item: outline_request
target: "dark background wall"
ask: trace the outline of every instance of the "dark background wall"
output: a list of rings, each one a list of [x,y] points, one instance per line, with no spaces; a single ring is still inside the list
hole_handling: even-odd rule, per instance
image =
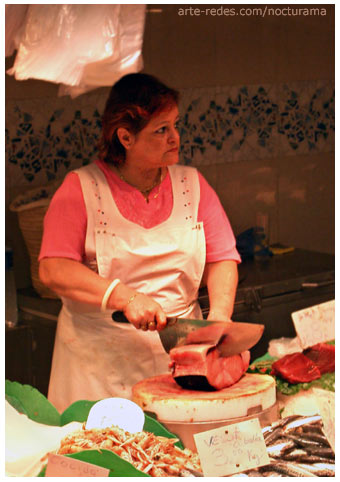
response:
[[[149,10],[162,10],[158,12],[147,11],[143,50],[144,70],[157,76],[170,85],[188,93],[192,89],[202,89],[203,96],[215,89],[237,88],[264,85],[273,90],[285,85],[311,88],[329,86],[334,82],[334,5],[301,5],[300,7],[326,8],[326,15],[268,16],[247,16],[179,15],[179,9],[185,5],[150,5]],[[229,162],[230,151],[223,149],[218,161],[211,160],[208,165],[203,164],[198,167],[218,193],[236,234],[254,225],[257,212],[264,212],[268,215],[271,241],[334,254],[334,147],[329,143],[320,149],[299,149],[295,152],[276,151],[274,155],[251,156],[239,157],[236,162]],[[57,97],[58,85],[36,80],[18,81],[6,74],[6,101],[19,103],[33,99],[36,113],[43,112],[46,101]],[[20,287],[29,284],[29,263],[15,215],[6,211],[6,240],[15,247],[17,281]],[[6,199],[7,205],[20,191],[32,188],[32,182],[17,187],[6,178]],[[6,69],[13,65],[13,58],[7,58]],[[108,88],[97,89],[98,94],[107,94]],[[201,11],[214,5],[198,5]],[[83,95],[91,102],[92,93]],[[75,101],[67,100],[69,107]],[[237,10],[243,6],[233,6]],[[10,172],[6,163],[6,173]]]

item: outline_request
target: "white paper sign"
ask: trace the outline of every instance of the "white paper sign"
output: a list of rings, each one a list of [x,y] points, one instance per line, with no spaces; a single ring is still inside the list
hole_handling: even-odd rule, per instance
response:
[[[108,469],[75,459],[55,454],[48,454],[48,462],[45,475],[47,477],[108,477],[110,471]]]
[[[253,468],[269,464],[269,459],[260,424],[257,418],[226,426],[200,433],[194,435],[195,442],[200,459],[204,477],[216,477],[234,474]]]
[[[145,416],[143,410],[135,403],[127,399],[115,397],[113,398],[107,398],[99,401],[93,405],[88,415],[86,426],[87,430],[110,427],[113,425],[117,426],[131,433],[142,432],[145,420]]]
[[[335,338],[335,299],[327,302],[317,305],[292,313],[292,318],[298,338],[299,338],[302,348],[304,349],[319,343],[334,340]]]
[[[313,388],[313,394],[319,409],[319,413],[322,418],[323,424],[323,431],[329,442],[334,452],[335,452],[335,396],[334,392],[317,388]]]

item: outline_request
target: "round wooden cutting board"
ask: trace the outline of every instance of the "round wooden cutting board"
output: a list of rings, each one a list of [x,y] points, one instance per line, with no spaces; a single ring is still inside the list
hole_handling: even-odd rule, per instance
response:
[[[139,405],[143,410],[155,413],[160,421],[188,422],[192,423],[224,420],[248,416],[251,413],[263,411],[273,406],[276,401],[276,386],[274,378],[268,375],[246,373],[239,381],[230,387],[216,391],[206,391],[186,390],[177,385],[170,373],[146,379],[136,384],[133,388],[133,401]]]

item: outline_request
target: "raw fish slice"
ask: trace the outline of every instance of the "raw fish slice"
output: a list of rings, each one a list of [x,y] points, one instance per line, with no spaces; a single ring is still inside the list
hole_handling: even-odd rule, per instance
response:
[[[238,381],[246,371],[249,365],[250,357],[250,353],[248,350],[238,355],[227,357],[222,357],[216,347],[210,344],[193,344],[175,348],[170,351],[170,355],[171,361],[169,366],[176,382],[182,387],[199,390],[219,390],[232,385]]]
[[[312,360],[319,369],[321,374],[333,372],[335,371],[335,345],[331,345],[324,343],[320,343],[311,347],[304,351],[304,354],[311,360]]]
[[[294,353],[287,355],[273,363],[272,368],[271,374],[280,376],[286,380],[291,383],[305,383],[320,378],[321,374],[319,369],[314,363],[314,362],[307,357],[302,353]]]

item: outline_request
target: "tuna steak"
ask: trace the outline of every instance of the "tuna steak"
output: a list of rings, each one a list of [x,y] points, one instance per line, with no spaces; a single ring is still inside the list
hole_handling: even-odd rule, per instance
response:
[[[271,374],[278,375],[282,378],[293,384],[298,383],[306,383],[320,378],[323,373],[335,372],[335,346],[324,343],[319,343],[307,349],[302,353],[295,353],[287,355],[273,363]]]
[[[250,353],[248,350],[238,355],[227,357],[222,357],[216,346],[209,343],[193,344],[174,348],[170,352],[170,357],[171,361],[169,367],[176,382],[183,388],[201,390],[219,390],[225,388],[234,384],[241,378],[248,368],[250,359]]]
[[[320,371],[321,374],[327,373],[335,371],[335,345],[332,345],[324,343],[319,343],[305,350],[304,353],[309,359],[313,361]]]
[[[321,374],[320,371],[314,363],[307,357],[302,353],[294,353],[285,356],[279,360],[273,363],[271,375],[278,375],[289,382],[293,384],[298,383],[305,383],[320,378]]]

